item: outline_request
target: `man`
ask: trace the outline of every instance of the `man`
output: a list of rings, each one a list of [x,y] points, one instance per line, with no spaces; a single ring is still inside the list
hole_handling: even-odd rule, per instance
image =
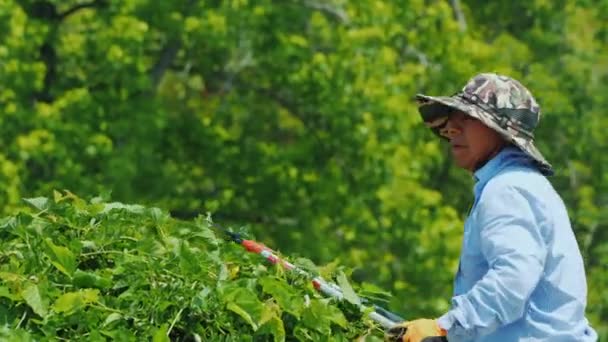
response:
[[[468,82],[461,92],[451,97],[416,96],[420,104],[419,110],[427,126],[450,143],[456,165],[473,173],[475,181],[473,206],[465,223],[463,242],[458,271],[455,279],[451,310],[437,319],[420,319],[403,323],[387,332],[388,339],[416,342],[431,336],[447,336],[448,341],[597,341],[597,335],[585,317],[587,291],[583,261],[569,221],[567,211],[561,199],[545,176],[552,175],[553,169],[534,145],[533,131],[537,125],[541,115],[539,106],[529,91],[517,81],[509,77],[488,73],[477,75]],[[404,326],[407,330],[404,336],[395,337]]]

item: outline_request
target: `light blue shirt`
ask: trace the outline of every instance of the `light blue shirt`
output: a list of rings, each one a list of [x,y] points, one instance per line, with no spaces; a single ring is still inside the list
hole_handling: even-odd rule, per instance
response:
[[[454,293],[451,310],[438,319],[439,325],[448,331],[449,342],[474,341],[478,342],[541,341],[597,341],[597,334],[590,326],[585,316],[587,289],[583,260],[572,230],[565,205],[548,180],[534,167],[531,159],[516,147],[507,147],[475,173],[476,183],[474,189],[475,201],[464,226],[464,235],[459,267],[454,283]]]

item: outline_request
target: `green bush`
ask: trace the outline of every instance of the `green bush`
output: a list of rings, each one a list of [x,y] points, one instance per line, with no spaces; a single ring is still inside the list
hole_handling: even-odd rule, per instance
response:
[[[14,341],[47,340],[193,341],[250,340],[254,341],[315,340],[350,341],[361,336],[381,336],[382,331],[355,306],[320,296],[305,278],[263,262],[260,256],[248,253],[241,247],[217,236],[210,226],[209,218],[199,217],[192,221],[178,221],[157,208],[104,202],[99,198],[85,201],[68,192],[64,194],[56,192],[53,199],[40,197],[25,200],[34,210],[7,217],[0,222],[0,321],[5,325],[0,330],[0,337]],[[310,261],[304,261],[312,272],[319,271]]]

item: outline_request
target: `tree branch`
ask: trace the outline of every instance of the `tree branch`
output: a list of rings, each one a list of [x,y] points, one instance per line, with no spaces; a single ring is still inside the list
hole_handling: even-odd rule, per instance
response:
[[[419,63],[426,67],[430,67],[430,63],[428,58],[424,53],[417,49],[410,46],[407,46],[402,52],[406,55],[412,55],[416,57],[418,59]]]
[[[80,10],[87,8],[100,7],[104,5],[107,5],[107,0],[94,0],[87,3],[83,3],[76,5],[73,7],[60,14],[59,15],[59,19],[62,20]]]
[[[336,19],[342,23],[348,23],[349,19],[346,13],[343,9],[335,7],[330,4],[326,3],[326,0],[324,1],[302,0],[297,2],[311,9],[319,11]]]
[[[583,240],[581,251],[585,259],[588,259],[591,253],[591,247],[593,244],[595,235],[600,225],[599,223],[594,223],[590,228]]]
[[[49,42],[50,38],[46,40],[39,49],[40,57],[45,65],[46,69],[43,82],[43,88],[38,92],[34,95],[34,99],[38,101],[47,102],[53,102],[53,97],[50,90],[53,83],[55,82],[57,74],[57,58],[54,46]]]
[[[289,112],[301,122],[308,132],[317,143],[320,149],[314,158],[322,158],[321,156],[328,153],[330,149],[324,142],[318,132],[318,129],[323,128],[311,124],[310,120],[306,120],[306,114],[321,115],[318,113],[305,113],[297,108],[297,104],[276,90],[268,88],[263,88],[248,84],[237,78],[233,81],[238,89],[239,88],[252,91],[259,95],[271,100]],[[318,160],[319,164],[323,162],[323,160]]]
[[[43,82],[43,86],[41,90],[33,94],[34,100],[38,101],[49,102],[53,101],[53,97],[51,93],[51,86],[55,83],[57,76],[57,68],[58,60],[56,50],[54,44],[59,26],[64,19],[70,15],[75,13],[81,9],[93,7],[100,7],[106,4],[108,0],[94,0],[87,3],[78,4],[62,13],[58,13],[56,5],[49,1],[38,1],[34,2],[29,5],[24,7],[25,12],[32,18],[48,21],[50,29],[46,37],[39,50],[39,55],[46,68]]]
[[[152,89],[155,90],[158,86],[164,74],[171,65],[176,57],[178,52],[181,47],[182,43],[179,37],[174,37],[169,39],[167,43],[163,48],[160,55],[159,59],[150,71],[150,76],[152,83]],[[189,0],[185,5],[183,12],[188,13],[191,7],[199,1],[196,0]]]
[[[177,39],[171,39],[167,44],[162,50],[159,58],[155,65],[151,68],[150,75],[153,89],[156,89],[166,71],[171,65],[177,54],[181,46],[181,42]]]
[[[322,147],[322,141],[320,137],[317,133],[315,127],[313,127],[305,120],[305,116],[297,109],[295,104],[294,104],[284,97],[276,92],[270,89],[266,89],[254,87],[248,87],[251,89],[255,91],[255,92],[272,100],[288,111],[293,115],[299,119],[302,123],[308,130],[316,139]]]
[[[466,19],[462,10],[459,0],[450,0],[450,4],[452,8],[454,14],[454,18],[457,20],[461,32],[465,32],[467,30],[467,26]]]

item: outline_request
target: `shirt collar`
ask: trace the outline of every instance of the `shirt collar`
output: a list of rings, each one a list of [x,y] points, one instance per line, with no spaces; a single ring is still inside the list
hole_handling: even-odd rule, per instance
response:
[[[503,149],[483,166],[474,172],[474,178],[476,182],[474,190],[476,198],[478,197],[486,183],[494,176],[500,172],[503,168],[510,164],[515,163],[522,165],[528,164],[530,160],[525,153],[516,147],[512,146],[508,146]]]

